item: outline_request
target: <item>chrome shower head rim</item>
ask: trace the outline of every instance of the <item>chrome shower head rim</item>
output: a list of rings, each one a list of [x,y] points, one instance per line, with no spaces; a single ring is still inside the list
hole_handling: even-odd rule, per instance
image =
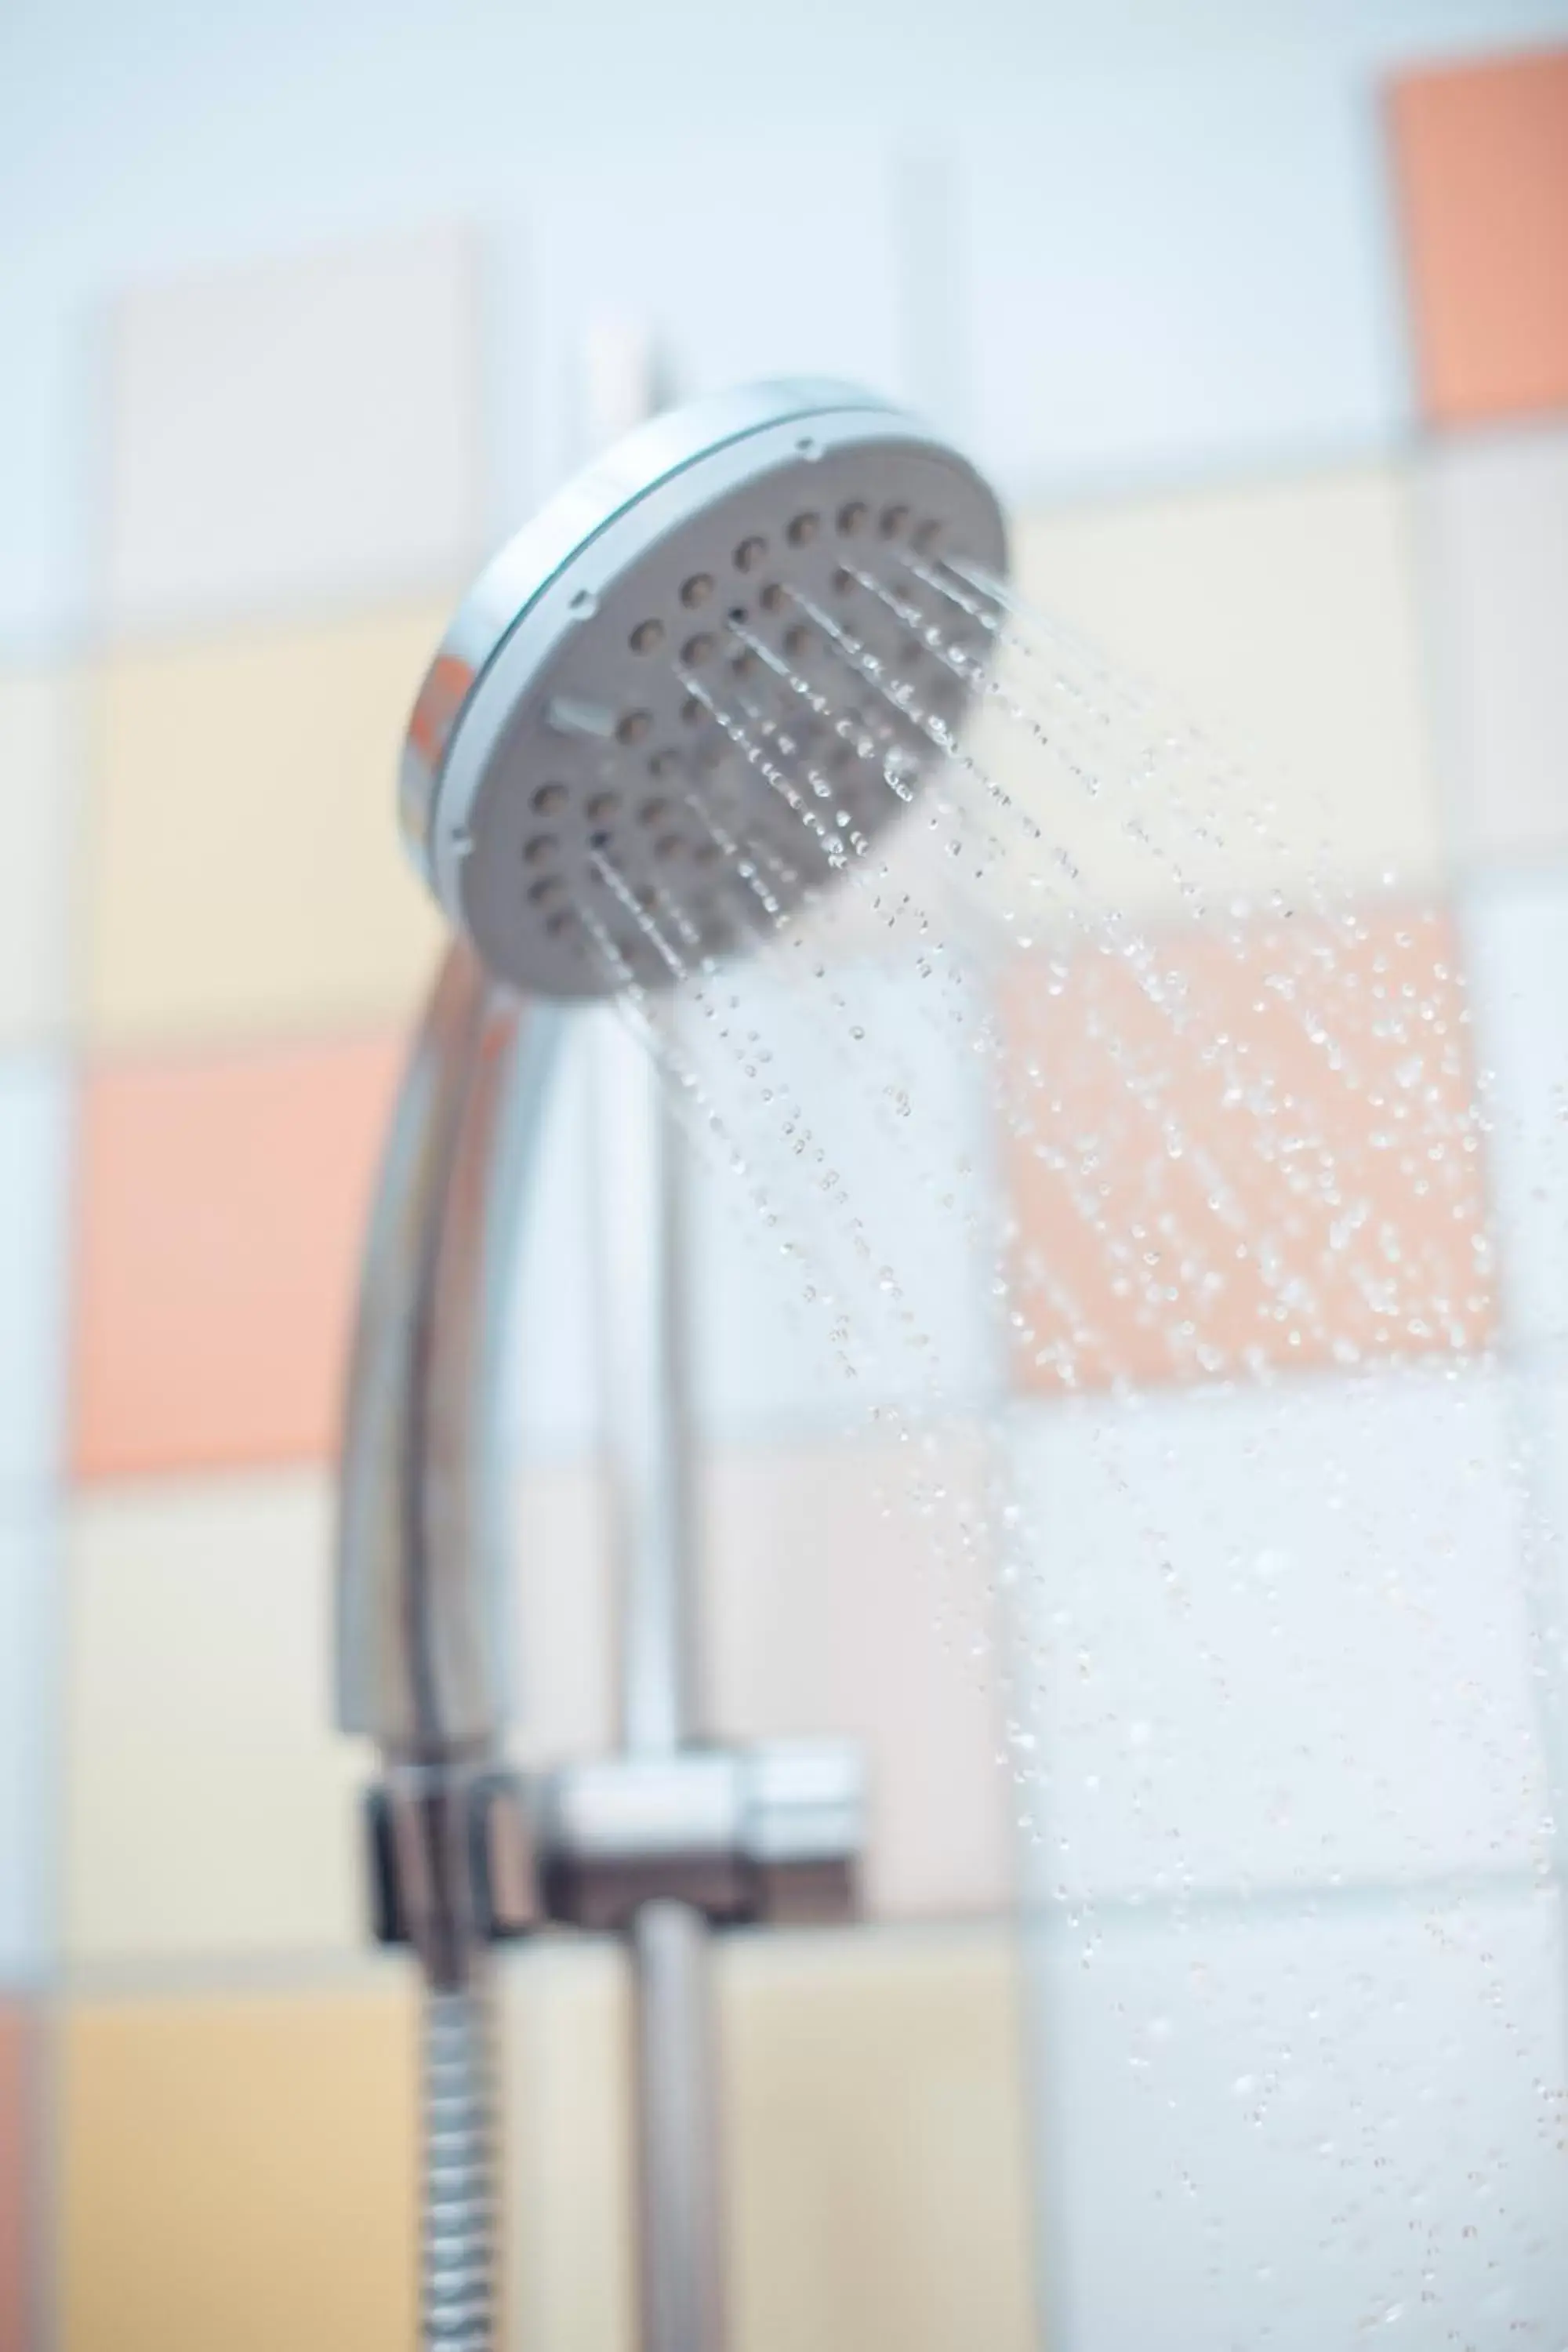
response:
[[[565,489],[487,567],[445,637],[416,702],[404,760],[401,809],[411,848],[446,910],[497,976],[525,991],[572,999],[604,995],[629,983],[656,987],[754,935],[755,905],[737,906],[736,837],[755,841],[781,904],[790,905],[843,864],[840,841],[866,842],[899,814],[898,775],[930,765],[965,695],[951,673],[937,684],[934,728],[877,702],[876,751],[834,750],[837,778],[801,762],[815,722],[784,680],[784,637],[809,638],[837,572],[833,550],[839,529],[886,534],[1002,569],[1006,543],[996,500],[979,475],[928,428],[889,404],[846,385],[812,380],[756,385],[698,402],[638,429]],[[811,777],[807,818],[779,760]]]

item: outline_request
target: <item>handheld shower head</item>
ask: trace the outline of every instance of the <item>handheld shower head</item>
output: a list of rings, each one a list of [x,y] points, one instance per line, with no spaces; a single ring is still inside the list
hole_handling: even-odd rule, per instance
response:
[[[896,816],[955,725],[985,649],[978,625],[948,603],[940,614],[948,654],[913,703],[891,686],[910,656],[910,614],[931,602],[912,564],[953,558],[1003,570],[1005,536],[994,495],[971,466],[906,414],[848,386],[807,381],[760,384],[698,402],[637,429],[558,495],[490,563],[462,606],[424,682],[410,725],[400,784],[404,832],[436,895],[492,975],[530,994],[577,1000],[671,982],[684,967],[726,951],[753,926],[758,903],[742,873],[764,873],[770,902],[787,909],[858,854]]]

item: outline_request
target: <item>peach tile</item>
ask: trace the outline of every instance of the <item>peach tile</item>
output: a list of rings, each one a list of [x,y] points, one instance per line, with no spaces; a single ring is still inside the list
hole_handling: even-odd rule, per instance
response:
[[[395,591],[466,565],[473,545],[479,500],[479,392],[476,247],[462,229],[436,228],[351,247],[305,253],[131,290],[117,308],[110,353],[110,483],[107,591],[116,625],[177,623],[262,605],[298,610],[300,598]]]
[[[1312,918],[1254,928],[1235,943],[1216,934],[1156,934],[1142,968],[1121,954],[1020,961],[1006,980],[1004,1012],[1012,1058],[1005,1154],[1017,1226],[1012,1261],[1018,1382],[1032,1391],[1205,1377],[1268,1365],[1300,1367],[1475,1349],[1493,1338],[1496,1312],[1456,940],[1445,913],[1384,905],[1363,913],[1352,935]]]
[[[99,681],[93,747],[93,824],[86,925],[85,1017],[99,1043],[264,1034],[375,1018],[406,1006],[427,975],[443,926],[401,849],[395,816],[395,772],[404,727],[423,669],[447,616],[444,604],[426,604],[289,631],[244,631],[213,641],[112,655]]]
[[[105,1066],[89,1077],[82,1110],[74,1354],[74,1464],[82,1478],[321,1457],[333,1445],[353,1294],[372,1184],[403,1050],[400,1039],[378,1035],[253,1055]]]
[[[24,2011],[13,2006],[0,2006],[0,2352],[26,2352],[29,2251],[26,2225],[27,2020]]]
[[[1428,415],[1441,425],[1457,425],[1568,404],[1568,48],[1413,72],[1398,80],[1390,94],[1395,164],[1405,224],[1422,396]]]
[[[864,1885],[868,1904],[881,1914],[948,1913],[1005,1906],[1010,1885],[1008,1780],[997,1761],[1000,1735],[993,1683],[975,1649],[988,1633],[987,1590],[991,1569],[978,1503],[984,1469],[978,1438],[963,1430],[926,1433],[905,1447],[889,1441],[725,1449],[711,1459],[708,1483],[709,1671],[716,1729],[739,1737],[847,1735],[862,1744],[871,1777],[872,1811]]]
[[[851,2345],[859,2352],[1026,2352],[1033,2347],[1024,2068],[1019,2042],[1017,1967],[1010,1931],[991,1926],[934,1931],[873,1930],[726,1939],[715,1954],[721,2038],[731,2327],[738,2352],[811,2352]],[[627,2153],[626,2002],[619,1956],[605,1947],[531,1950],[510,1971],[507,2001],[519,2340],[588,2352],[628,2352],[635,2340]]]
[[[382,1988],[226,1998],[130,2000],[73,2007],[63,2020],[59,2126],[59,2328],[64,2352],[381,2352],[413,2342],[416,2260],[415,2024],[409,1979]]]
[[[976,751],[1045,833],[1045,848],[1018,846],[1001,889],[1024,906],[1037,901],[1037,868],[1061,890],[1048,851],[1068,851],[1082,877],[1064,903],[1090,921],[1108,907],[1145,916],[1186,910],[1185,884],[1214,903],[1328,876],[1339,887],[1381,886],[1391,870],[1406,887],[1430,887],[1442,856],[1412,554],[1413,485],[1400,467],[1361,464],[1285,478],[1024,513],[1013,532],[1016,580],[1033,614],[1011,633],[1033,650],[1006,656],[1001,674],[1010,702],[1037,718],[1050,750],[995,698],[987,704]]]
[[[77,772],[79,685],[65,672],[41,670],[0,674],[0,820],[6,853],[0,859],[0,1045],[58,1037],[64,1029],[69,1006],[74,921],[72,870],[78,810]]]

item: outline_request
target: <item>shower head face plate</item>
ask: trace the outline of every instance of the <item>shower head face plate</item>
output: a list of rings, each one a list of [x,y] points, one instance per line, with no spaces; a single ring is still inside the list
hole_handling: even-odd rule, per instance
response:
[[[547,508],[484,574],[442,646],[416,708],[403,769],[404,827],[437,895],[494,975],[530,993],[575,1000],[666,985],[710,959],[752,945],[800,901],[844,873],[907,806],[957,727],[989,654],[984,625],[921,583],[919,571],[949,559],[1005,570],[1005,533],[995,499],[975,470],[909,416],[845,387],[776,383],[701,403],[641,428]],[[941,628],[942,656],[921,642],[916,614]]]

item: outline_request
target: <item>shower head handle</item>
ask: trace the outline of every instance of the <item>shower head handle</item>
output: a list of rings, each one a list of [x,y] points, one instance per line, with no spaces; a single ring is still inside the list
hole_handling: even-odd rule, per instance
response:
[[[812,381],[752,385],[644,425],[557,497],[484,572],[444,639],[416,703],[401,773],[401,818],[414,855],[457,930],[412,1055],[388,1139],[365,1255],[346,1405],[338,1527],[338,1720],[404,1759],[479,1754],[496,1742],[504,1720],[504,1488],[495,1433],[511,1249],[542,1118],[563,1003],[669,984],[680,955],[703,967],[754,936],[756,910],[738,887],[742,866],[765,862],[782,911],[839,878],[847,840],[868,847],[943,751],[973,684],[963,662],[936,677],[919,719],[879,689],[908,626],[900,596],[877,597],[872,570],[888,567],[903,583],[946,559],[1005,568],[1005,538],[996,499],[975,469],[915,418],[851,386]],[[842,740],[813,749],[803,667],[830,656],[868,709]]]

